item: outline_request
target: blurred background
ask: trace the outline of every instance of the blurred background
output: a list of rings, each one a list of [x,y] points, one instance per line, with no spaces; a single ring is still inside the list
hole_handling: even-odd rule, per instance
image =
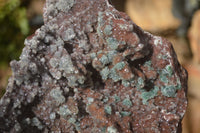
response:
[[[134,22],[145,30],[155,35],[161,36],[171,41],[178,56],[180,62],[187,70],[189,74],[188,89],[188,98],[189,102],[186,115],[183,120],[183,133],[200,133],[200,0],[109,0],[111,4],[112,4],[120,11],[126,12],[131,18]],[[45,0],[0,0],[0,97],[5,93],[5,89],[7,85],[8,79],[12,72],[11,71],[9,64],[10,61],[15,59],[18,60],[23,47],[24,47],[24,39],[28,36],[34,33],[36,29],[40,27],[43,23],[42,17],[43,7]]]

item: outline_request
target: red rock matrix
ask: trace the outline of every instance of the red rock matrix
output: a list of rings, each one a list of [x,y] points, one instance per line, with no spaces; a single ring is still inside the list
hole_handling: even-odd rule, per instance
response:
[[[25,40],[25,45],[19,61],[12,61],[11,64],[13,74],[9,81],[7,89],[5,94],[0,101],[0,131],[5,133],[10,132],[29,132],[37,133],[41,132],[68,133],[157,133],[168,133],[181,132],[181,121],[184,115],[187,104],[186,92],[187,88],[187,73],[179,64],[171,43],[164,39],[144,31],[130,20],[126,14],[118,11],[105,0],[47,0],[44,11],[44,25],[34,33],[35,34]]]

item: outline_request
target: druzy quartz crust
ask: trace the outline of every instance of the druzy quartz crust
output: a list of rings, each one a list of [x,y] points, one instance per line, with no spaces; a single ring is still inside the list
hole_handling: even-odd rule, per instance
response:
[[[181,121],[186,110],[187,102],[186,94],[187,88],[187,72],[179,63],[171,43],[167,40],[144,31],[134,23],[130,19],[126,14],[118,11],[106,0],[47,0],[44,9],[44,25],[35,32],[36,33],[25,40],[25,45],[19,61],[11,61],[11,66],[13,74],[10,78],[5,95],[1,98],[0,105],[0,131],[5,132],[31,132],[96,133],[126,133],[141,132],[156,133],[160,132],[164,133],[181,132]]]

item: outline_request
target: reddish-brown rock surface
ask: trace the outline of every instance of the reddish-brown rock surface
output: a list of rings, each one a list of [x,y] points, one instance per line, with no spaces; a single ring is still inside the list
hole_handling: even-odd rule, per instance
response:
[[[178,63],[176,55],[170,42],[160,37],[154,36],[144,31],[132,22],[126,14],[119,12],[110,5],[107,0],[47,0],[44,15],[44,20],[45,24],[32,36],[26,39],[24,48],[19,61],[12,61],[11,64],[13,74],[9,81],[7,90],[0,102],[0,131],[5,132],[61,132],[66,133],[70,132],[93,133],[102,133],[106,132],[110,133],[157,132],[169,133],[174,132],[181,132],[181,121],[185,112],[187,104],[186,94],[187,86],[187,73]]]

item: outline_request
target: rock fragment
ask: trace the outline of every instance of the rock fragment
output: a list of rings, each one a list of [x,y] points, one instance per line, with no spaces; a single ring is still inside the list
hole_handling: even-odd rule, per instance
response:
[[[64,132],[101,133],[106,132],[110,133],[155,132],[180,132],[181,122],[187,106],[186,92],[187,88],[187,74],[184,68],[182,68],[177,60],[176,55],[170,42],[160,37],[154,36],[149,33],[144,31],[130,20],[126,14],[119,12],[105,0],[70,0],[66,1],[62,0],[47,0],[44,13],[44,20],[45,24],[32,36],[26,39],[24,48],[19,61],[12,61],[11,64],[13,74],[9,81],[6,93],[2,98],[0,102],[0,131],[5,132]]]

